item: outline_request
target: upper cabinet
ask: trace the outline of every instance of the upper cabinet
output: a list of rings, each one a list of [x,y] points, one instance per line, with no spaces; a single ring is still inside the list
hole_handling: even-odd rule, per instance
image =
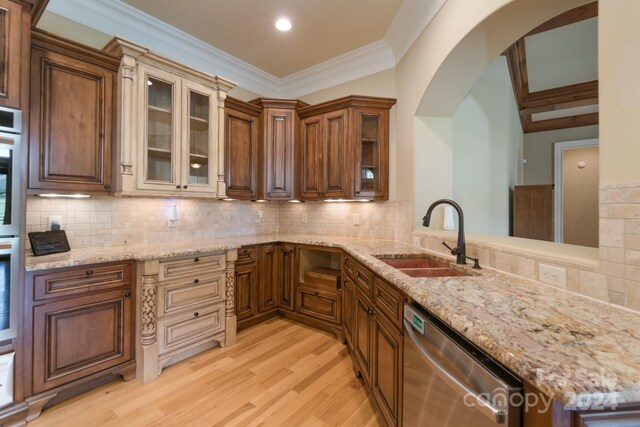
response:
[[[388,200],[389,162],[389,111],[396,99],[358,96],[350,96],[325,103],[303,108],[298,110],[301,121],[301,133],[298,143],[298,157],[300,194],[302,199],[355,199]]]
[[[295,187],[295,143],[299,120],[296,110],[308,105],[298,100],[259,98],[248,103],[228,97],[225,108],[227,198],[250,200],[291,200],[297,198]]]
[[[112,140],[115,134],[115,85],[118,62],[116,58],[47,33],[35,30],[32,34],[29,145],[29,189],[82,192],[111,192],[111,160]]]
[[[21,88],[22,84],[21,79],[22,75],[27,73],[22,71],[23,55],[28,55],[28,46],[23,47],[23,42],[28,43],[28,37],[25,37],[29,29],[29,13],[21,6],[8,0],[0,0],[0,106],[17,109],[21,109]]]
[[[119,99],[118,126],[118,139],[114,169],[116,180],[115,193],[125,195],[179,195],[205,197],[225,197],[225,127],[224,104],[226,93],[234,84],[219,77],[197,71],[156,55],[142,47],[115,37],[104,50],[121,58],[118,80]]]

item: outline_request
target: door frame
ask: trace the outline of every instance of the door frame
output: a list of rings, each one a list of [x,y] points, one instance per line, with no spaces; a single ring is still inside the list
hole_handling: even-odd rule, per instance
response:
[[[569,141],[554,142],[554,242],[559,243],[563,243],[563,183],[563,155],[565,150],[578,148],[591,147],[599,147],[599,138],[586,139]]]

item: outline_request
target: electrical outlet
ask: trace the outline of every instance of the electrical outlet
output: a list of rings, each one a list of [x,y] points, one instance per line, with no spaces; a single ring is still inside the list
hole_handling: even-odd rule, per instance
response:
[[[58,227],[55,229],[62,229],[62,216],[49,216],[48,219],[48,230],[52,230],[54,227],[54,225]]]
[[[307,212],[303,212],[302,215],[301,222],[305,224],[308,223],[308,216]]]
[[[256,213],[255,223],[261,223],[263,218],[264,213],[263,212],[262,210],[258,210]]]
[[[562,288],[566,288],[566,269],[561,267],[557,267],[543,264],[539,264],[539,279],[541,282]]]
[[[360,214],[356,214],[358,213],[354,214],[353,213],[352,224],[356,226],[360,225]]]

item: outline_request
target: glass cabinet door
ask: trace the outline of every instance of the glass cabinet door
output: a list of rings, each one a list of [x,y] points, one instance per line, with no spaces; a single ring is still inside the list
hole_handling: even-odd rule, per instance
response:
[[[380,191],[381,187],[381,161],[380,157],[381,153],[381,118],[379,114],[373,114],[361,113],[359,116],[360,126],[359,143],[359,157],[358,159],[359,167],[357,183],[356,194],[363,193],[371,194]]]
[[[199,85],[188,82],[185,89],[185,97],[183,105],[187,107],[186,116],[186,134],[183,170],[183,189],[190,191],[205,191],[209,192],[213,190],[213,184],[217,178],[213,172],[216,170],[215,159],[215,154],[212,149],[213,137],[213,114],[216,114],[215,92]]]

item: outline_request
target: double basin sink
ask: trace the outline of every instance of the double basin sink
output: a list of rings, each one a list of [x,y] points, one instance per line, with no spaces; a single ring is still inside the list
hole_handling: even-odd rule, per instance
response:
[[[380,255],[374,256],[388,265],[411,277],[421,278],[424,277],[441,277],[464,276],[469,276],[473,274],[461,267],[453,267],[450,263],[432,258],[424,254],[404,254],[400,255]]]

